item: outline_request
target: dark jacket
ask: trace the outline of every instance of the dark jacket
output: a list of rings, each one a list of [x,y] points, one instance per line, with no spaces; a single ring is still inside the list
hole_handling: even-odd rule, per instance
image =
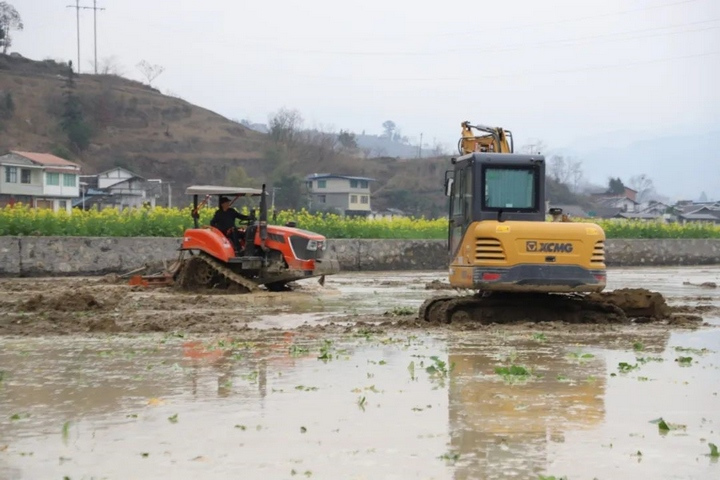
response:
[[[214,227],[225,233],[229,230],[235,227],[235,220],[238,219],[242,221],[247,221],[250,217],[242,214],[233,208],[229,208],[224,212],[220,207],[214,215],[214,216],[210,223]]]

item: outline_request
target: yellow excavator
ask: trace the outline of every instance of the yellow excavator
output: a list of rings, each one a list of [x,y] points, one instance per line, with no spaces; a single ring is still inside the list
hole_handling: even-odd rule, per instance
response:
[[[471,289],[480,293],[469,297],[450,296],[430,299],[420,308],[420,318],[431,321],[447,322],[469,318],[482,320],[484,309],[488,304],[499,306],[533,302],[562,309],[556,298],[548,300],[537,297],[548,293],[587,292],[600,292],[606,287],[606,270],[604,248],[605,234],[601,227],[592,223],[576,223],[564,221],[561,209],[551,209],[552,221],[546,221],[545,180],[545,158],[541,154],[513,154],[512,133],[501,128],[478,126],[463,121],[459,150],[461,155],[451,159],[452,168],[445,173],[445,193],[449,198],[448,250],[450,286],[459,289]],[[491,302],[488,298],[487,292],[499,292]],[[571,304],[566,308],[577,309],[577,305]]]

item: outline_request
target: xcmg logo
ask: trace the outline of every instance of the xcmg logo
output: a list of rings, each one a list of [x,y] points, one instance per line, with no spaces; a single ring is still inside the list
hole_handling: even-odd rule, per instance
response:
[[[530,241],[526,241],[526,250],[529,252],[536,252],[559,253],[570,253],[573,251],[573,247],[572,243],[544,242]]]

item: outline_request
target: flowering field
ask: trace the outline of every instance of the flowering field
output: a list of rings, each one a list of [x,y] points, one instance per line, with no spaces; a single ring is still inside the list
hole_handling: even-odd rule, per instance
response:
[[[76,209],[71,215],[64,212],[54,212],[44,209],[32,209],[21,206],[0,208],[0,235],[83,236],[180,236],[185,229],[193,227],[189,208],[179,209],[156,208],[152,210],[141,209],[120,211],[113,209],[81,211]],[[269,223],[284,224],[289,221],[295,221],[298,227],[322,234],[329,238],[385,238],[408,239],[444,239],[447,234],[447,219],[406,218],[382,219],[345,218],[332,214],[313,214],[302,210],[278,212],[276,219]],[[608,238],[720,238],[720,226],[703,224],[684,225],[622,220],[602,220],[597,222],[605,231]],[[201,210],[200,225],[208,225],[215,210],[207,208]]]

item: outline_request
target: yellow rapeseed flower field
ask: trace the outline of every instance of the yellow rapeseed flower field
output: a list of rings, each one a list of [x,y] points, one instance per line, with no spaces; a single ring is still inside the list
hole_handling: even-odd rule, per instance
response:
[[[190,207],[184,208],[127,209],[122,211],[111,209],[82,211],[77,209],[70,214],[43,209],[34,209],[19,205],[0,208],[0,235],[81,236],[150,236],[177,237],[193,225]],[[300,228],[322,234],[329,238],[361,238],[414,239],[442,239],[447,237],[447,220],[405,217],[370,219],[358,217],[343,217],[333,214],[311,213],[305,210],[278,212],[269,219],[269,223],[282,225],[292,220]],[[684,225],[642,221],[614,220],[601,220],[596,222],[604,229],[608,238],[720,238],[720,226],[696,223]],[[215,209],[205,208],[200,211],[200,225],[208,225]]]

